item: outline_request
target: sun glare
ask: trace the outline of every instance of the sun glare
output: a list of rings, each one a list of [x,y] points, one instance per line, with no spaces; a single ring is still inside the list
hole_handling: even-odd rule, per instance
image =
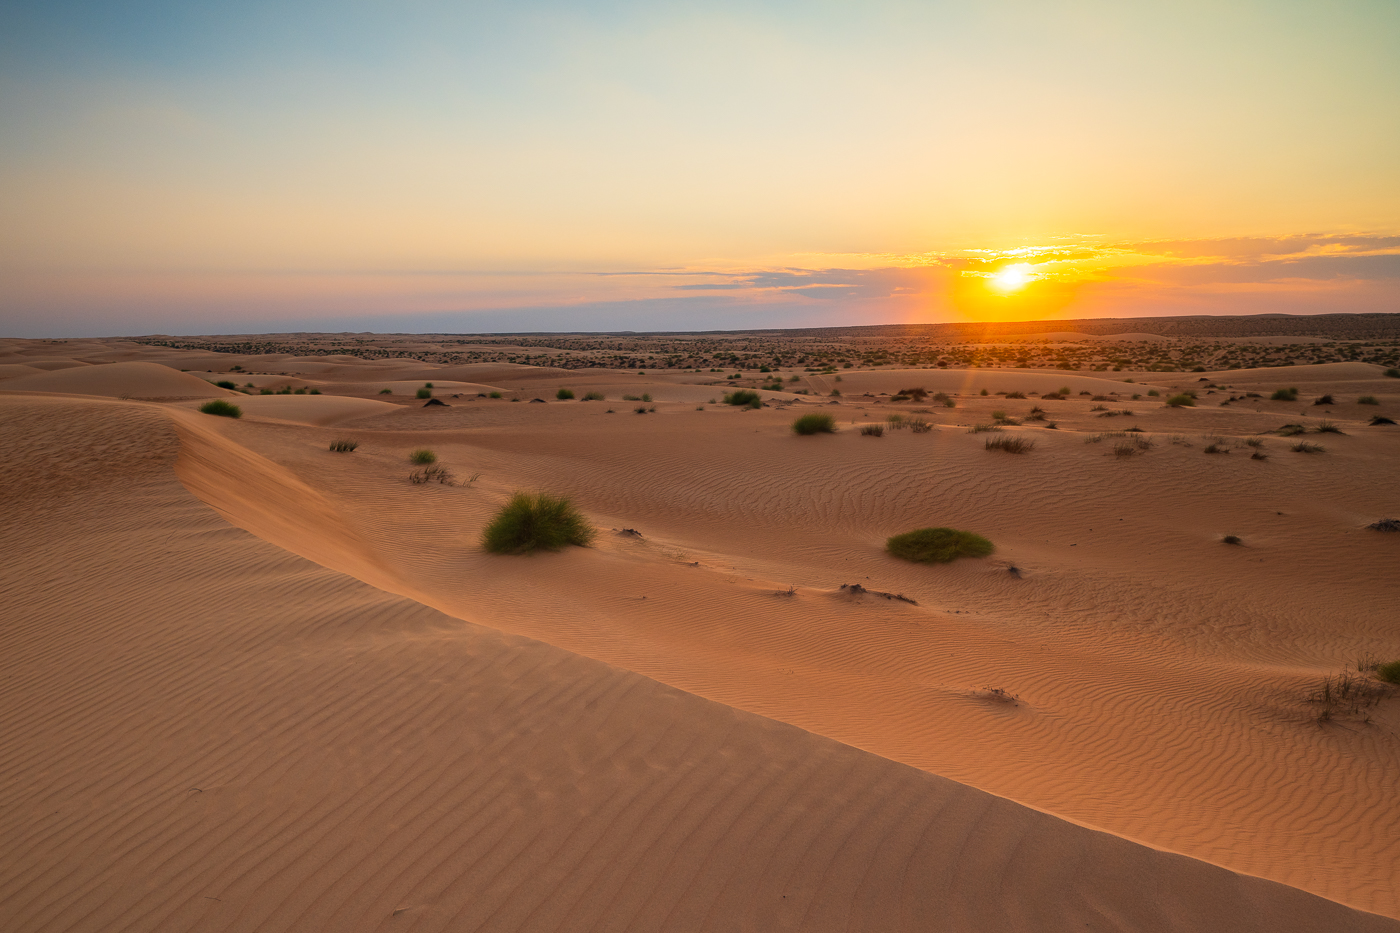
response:
[[[1014,292],[1024,287],[1036,277],[1027,263],[1018,263],[1004,267],[989,277],[989,286],[995,290],[1004,293]]]

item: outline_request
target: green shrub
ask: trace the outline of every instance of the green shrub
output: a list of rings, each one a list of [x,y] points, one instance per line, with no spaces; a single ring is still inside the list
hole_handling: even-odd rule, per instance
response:
[[[867,424],[862,427],[860,431],[861,436],[867,436],[882,437],[884,433],[884,426],[881,424]]]
[[[819,433],[835,433],[836,429],[835,421],[830,414],[822,413],[810,413],[798,417],[792,424],[792,430],[799,435],[813,435]]]
[[[560,387],[556,393],[556,398],[560,400],[567,400],[575,398],[575,394],[571,389]]]
[[[1159,397],[1160,395],[1159,391],[1155,389],[1151,389],[1146,393],[1150,397]]]
[[[646,403],[650,403],[653,401],[652,396],[648,393],[643,393],[640,400]]]
[[[1394,684],[1400,684],[1400,661],[1394,661],[1380,664],[1375,669],[1377,674],[1383,681]]]
[[[1194,406],[1197,402],[1192,396],[1183,393],[1169,397],[1165,404],[1170,407],[1176,408]]]
[[[1357,399],[1357,404],[1370,405],[1379,405],[1379,401],[1373,396],[1362,396]]]
[[[236,383],[227,380],[223,380],[215,383],[216,386],[222,388],[230,390],[236,390],[238,387]]]
[[[731,393],[725,393],[723,397],[724,403],[733,406],[744,406],[754,409],[760,408],[762,404],[761,399],[756,391],[739,389]]]
[[[1392,367],[1385,370],[1384,372],[1384,376],[1394,378],[1400,378],[1400,369]]]
[[[421,399],[428,399],[433,395],[429,388],[424,387],[417,390],[416,393],[416,398]]]
[[[262,388],[259,392],[260,395],[271,395],[275,394],[272,389],[268,388]]]
[[[585,393],[582,400],[589,401],[600,401],[605,400],[605,395],[596,391],[590,391]]]
[[[483,531],[482,545],[489,552],[499,554],[526,554],[539,550],[557,550],[568,545],[587,546],[593,539],[596,532],[568,499],[547,494],[516,493]]]
[[[329,450],[333,452],[353,452],[357,447],[359,442],[348,439],[338,439],[331,442]]]
[[[1271,400],[1292,402],[1297,400],[1298,390],[1295,388],[1282,388],[1277,390],[1270,396]]]
[[[928,563],[948,563],[960,557],[984,557],[994,552],[994,545],[986,539],[973,533],[949,528],[924,528],[888,538],[885,549],[893,556],[912,561]]]
[[[503,397],[501,392],[493,390],[493,391],[489,393],[489,397],[493,399],[500,399]]]
[[[241,417],[242,412],[240,407],[222,399],[216,399],[201,405],[199,410],[206,414],[236,418]]]
[[[419,448],[410,452],[409,457],[412,463],[421,464],[432,464],[438,459],[432,450],[424,448]]]
[[[378,394],[384,394],[389,395],[393,394],[393,389],[385,387],[381,389]]]

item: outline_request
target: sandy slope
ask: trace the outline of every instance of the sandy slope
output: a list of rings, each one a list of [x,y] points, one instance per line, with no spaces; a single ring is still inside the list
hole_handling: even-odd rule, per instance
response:
[[[1135,845],[765,719],[721,706],[558,649],[463,622],[308,563],[224,523],[174,479],[179,442],[167,415],[153,405],[11,396],[0,400],[6,438],[3,456],[6,623],[0,660],[0,712],[6,737],[0,764],[0,924],[7,930],[589,930],[1399,930],[1400,925],[1290,889]]]
[[[1366,652],[1400,657],[1395,618],[1397,540],[1360,529],[1365,522],[1400,511],[1394,467],[1400,435],[1347,419],[1347,436],[1326,435],[1327,455],[1292,454],[1278,437],[1265,441],[1270,460],[1203,454],[1202,430],[1246,436],[1291,420],[1318,424],[1323,416],[1287,403],[1174,410],[1140,399],[1131,420],[1155,434],[1157,447],[1126,462],[1085,436],[1129,421],[1097,418],[1089,401],[1046,402],[1062,425],[1058,432],[1023,427],[1040,445],[1023,459],[988,452],[959,426],[987,420],[990,408],[1035,404],[974,396],[930,416],[944,425],[934,434],[859,438],[847,421],[882,420],[888,403],[831,406],[847,429],[835,437],[794,438],[786,428],[793,412],[713,410],[665,401],[675,389],[655,382],[658,415],[606,414],[602,403],[515,404],[471,399],[445,411],[410,408],[348,425],[363,446],[349,458],[324,450],[328,435],[203,418],[182,477],[235,522],[295,552],[350,573],[372,561],[377,583],[454,613],[553,643],[1123,835],[1279,880],[1383,913],[1400,913],[1390,880],[1400,856],[1400,817],[1387,790],[1400,762],[1398,702],[1381,707],[1373,724],[1317,726],[1304,699],[1322,677]],[[642,528],[643,540],[606,535],[595,550],[517,560],[490,559],[475,548],[478,531],[505,495],[522,486],[572,493],[604,528]],[[977,529],[999,543],[998,558],[928,570],[892,561],[879,551],[884,536],[913,526],[944,523]],[[484,474],[471,488],[407,485],[407,450],[427,443],[461,476]],[[288,480],[313,490],[371,558],[344,557],[318,515],[296,518],[301,495],[278,492]],[[842,599],[837,585],[852,582],[912,596],[919,607]],[[1020,695],[1022,704],[1008,708],[981,696],[988,685]],[[237,449],[257,451],[265,467],[230,467]],[[1224,533],[1243,535],[1244,549],[1219,544]],[[1063,377],[1041,373],[1041,392]],[[1358,418],[1374,409],[1339,404]]]
[[[195,376],[152,362],[132,361],[60,369],[53,372],[18,377],[4,382],[4,389],[12,391],[36,391],[113,397],[156,398],[196,397],[201,398],[232,397],[237,394],[218,387]]]

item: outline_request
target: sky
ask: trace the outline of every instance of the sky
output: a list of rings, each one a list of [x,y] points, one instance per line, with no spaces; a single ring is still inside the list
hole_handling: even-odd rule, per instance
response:
[[[0,1],[0,336],[212,334],[300,330],[469,332],[710,329],[1121,316],[1400,311],[1400,5],[1393,0],[883,2],[484,2]]]

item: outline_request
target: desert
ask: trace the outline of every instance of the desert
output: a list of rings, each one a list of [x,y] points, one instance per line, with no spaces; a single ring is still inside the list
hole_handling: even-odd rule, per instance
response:
[[[1399,657],[1400,337],[1393,314],[1304,318],[1131,319],[990,325],[627,334],[315,334],[0,340],[0,495],[4,495],[0,699],[0,928],[19,931],[301,930],[1398,930],[1400,690],[1384,678]],[[567,498],[592,531],[587,545],[500,555],[482,547],[483,529],[521,491]],[[887,539],[929,526],[968,530],[992,543],[991,553],[931,564],[894,557]]]

